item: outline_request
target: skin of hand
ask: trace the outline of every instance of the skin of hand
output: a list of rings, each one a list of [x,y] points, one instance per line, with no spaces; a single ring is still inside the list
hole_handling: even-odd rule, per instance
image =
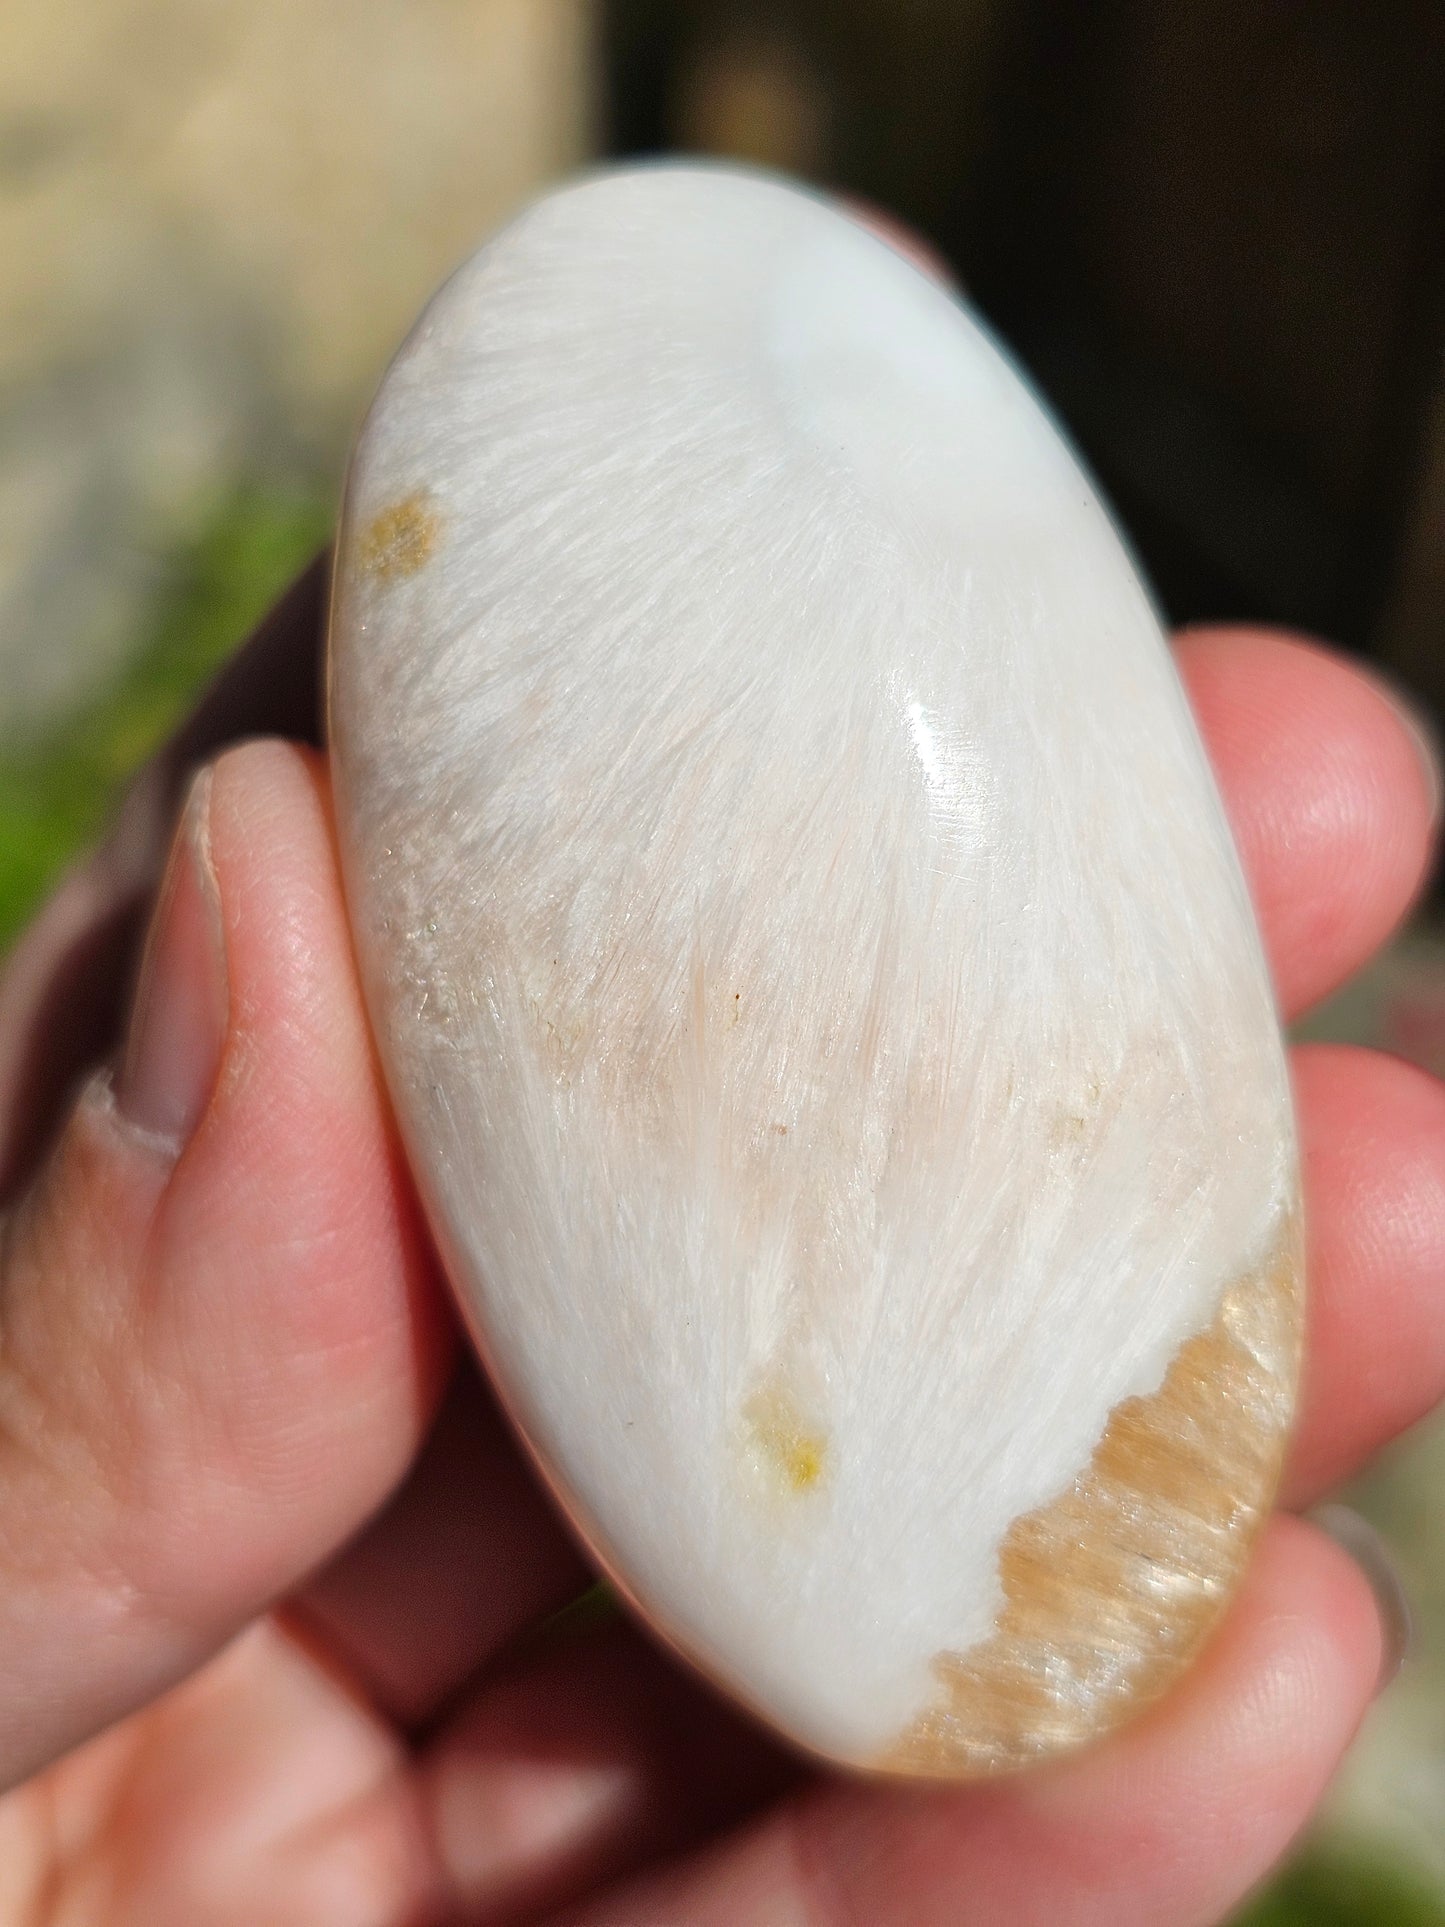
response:
[[[1445,1090],[1419,1071],[1377,1053],[1316,1045],[1293,1053],[1306,1179],[1311,1297],[1302,1411],[1281,1501],[1240,1595],[1195,1669],[1164,1701],[1098,1747],[1033,1774],[961,1790],[858,1784],[798,1763],[605,1610],[556,1615],[590,1585],[587,1568],[526,1469],[456,1334],[393,1132],[362,1009],[340,889],[315,693],[324,583],[319,566],[298,584],[131,793],[109,842],[71,875],[14,951],[0,993],[0,1788],[0,1923],[65,1927],[399,1927],[544,1919],[572,1927],[930,1927],[930,1923],[1170,1927],[1221,1920],[1304,1823],[1390,1666],[1395,1630],[1356,1560],[1300,1513],[1445,1394]],[[1226,800],[1286,1015],[1295,1016],[1358,971],[1397,926],[1426,877],[1441,807],[1437,765],[1418,728],[1378,681],[1317,645],[1279,632],[1216,629],[1185,634],[1178,656]]]

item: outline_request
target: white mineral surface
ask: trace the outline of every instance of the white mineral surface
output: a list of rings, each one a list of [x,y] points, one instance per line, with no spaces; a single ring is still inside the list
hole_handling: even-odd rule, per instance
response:
[[[542,200],[479,252],[437,295],[389,371],[360,437],[349,484],[332,616],[331,723],[347,884],[367,994],[410,1158],[465,1313],[516,1423],[597,1559],[664,1637],[779,1730],[833,1760],[902,1773],[989,1773],[1086,1740],[1168,1685],[1227,1601],[1273,1487],[1293,1394],[1299,1311],[1295,1150],[1278,1027],[1250,907],[1214,786],[1154,611],[1090,481],[1006,359],[959,302],[836,208],[770,178],[678,165],[599,175]]]

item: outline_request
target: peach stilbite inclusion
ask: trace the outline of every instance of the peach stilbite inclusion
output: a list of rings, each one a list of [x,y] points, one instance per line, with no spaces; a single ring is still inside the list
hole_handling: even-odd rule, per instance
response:
[[[595,176],[538,202],[466,264],[433,301],[390,369],[357,443],[339,543],[330,652],[332,742],[348,897],[373,1021],[413,1168],[463,1309],[519,1428],[594,1555],[664,1638],[800,1746],[862,1770],[964,1777],[1011,1769],[1087,1741],[1165,1689],[1218,1620],[1273,1492],[1293,1403],[1301,1314],[1297,1161],[1279,1030],[1252,914],[1214,787],[1154,612],[1090,482],[1013,369],[961,305],[833,206],[772,179],[712,167],[670,165]]]

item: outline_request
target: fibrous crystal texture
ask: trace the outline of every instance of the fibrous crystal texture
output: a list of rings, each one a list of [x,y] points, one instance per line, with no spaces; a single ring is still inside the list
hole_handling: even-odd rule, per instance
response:
[[[383,382],[355,452],[339,546],[331,644],[331,727],[347,887],[368,999],[411,1162],[465,1313],[519,1429],[597,1558],[658,1631],[725,1688],[808,1749],[861,1768],[962,1777],[1014,1767],[1104,1732],[1169,1683],[1221,1613],[1273,1490],[1294,1392],[1300,1301],[1296,1159],[1279,1032],[1256,931],[1227,826],[1155,614],[1090,482],[1006,360],[958,302],[840,211],[776,181],[708,167],[655,167],[594,178],[542,200],[468,262],[432,303]]]

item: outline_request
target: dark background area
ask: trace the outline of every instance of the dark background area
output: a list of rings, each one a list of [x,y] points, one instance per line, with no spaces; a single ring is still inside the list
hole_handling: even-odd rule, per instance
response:
[[[705,0],[611,0],[604,13],[604,125],[618,154],[695,146],[780,163],[894,210],[931,239],[1044,390],[1108,490],[1172,620],[1267,619],[1308,629],[1388,663],[1439,709],[1445,699],[1439,644],[1445,613],[1445,395],[1445,9],[1411,0],[1370,5],[1207,0],[1001,3],[717,5]]]

